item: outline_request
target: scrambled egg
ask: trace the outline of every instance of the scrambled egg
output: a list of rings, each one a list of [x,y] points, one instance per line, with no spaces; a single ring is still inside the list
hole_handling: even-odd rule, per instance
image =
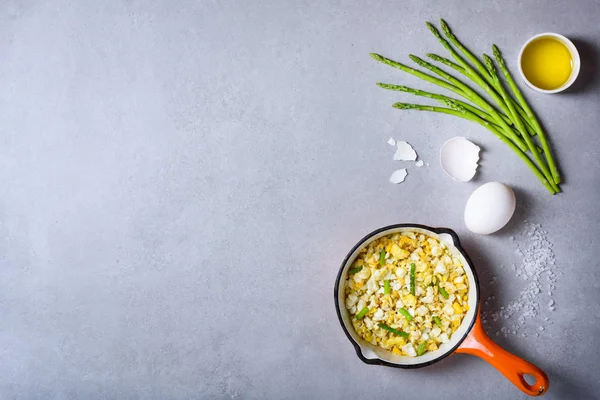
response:
[[[415,357],[437,349],[440,344],[449,342],[452,335],[460,325],[468,309],[468,281],[461,262],[449,250],[445,244],[430,236],[413,232],[402,232],[377,239],[361,250],[345,281],[345,305],[352,317],[354,329],[364,340],[399,355]]]

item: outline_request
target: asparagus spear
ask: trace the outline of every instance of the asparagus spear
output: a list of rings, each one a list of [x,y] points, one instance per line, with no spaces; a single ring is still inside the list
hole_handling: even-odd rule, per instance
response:
[[[445,289],[441,286],[439,282],[438,283],[438,290],[441,295],[446,299],[450,298],[449,297],[449,295]]]
[[[350,275],[355,274],[359,272],[363,269],[363,266],[359,266],[359,267],[350,268],[348,271],[349,276]]]
[[[419,356],[423,355],[426,351],[426,342],[422,342],[418,347],[416,351],[417,351],[417,356]]]
[[[477,69],[481,74],[486,81],[498,90],[499,89],[494,83],[491,77],[484,67],[480,61],[467,47],[463,45],[453,33],[447,23],[442,19],[440,19],[440,24],[444,33],[449,40],[458,48],[462,51],[465,56],[474,64]],[[524,110],[514,99],[510,98],[510,100],[517,110],[519,114],[528,124],[532,123]]]
[[[485,67],[474,54],[469,51],[458,39],[451,31],[447,23],[442,19],[440,19],[440,24],[444,33],[449,40],[466,56],[477,69],[481,75],[490,85],[494,85],[493,80],[489,73]]]
[[[407,321],[412,321],[413,317],[405,308],[400,308],[398,311],[404,316]]]
[[[495,119],[501,119],[501,118],[495,109],[488,104],[484,99],[469,88],[476,96],[472,98],[467,96],[462,89],[448,82],[407,66],[401,63],[392,60],[375,53],[371,53],[370,55],[373,59],[403,71],[427,81],[435,84],[453,92],[459,95],[469,99],[481,107],[489,111],[490,109],[498,115]],[[502,133],[506,127],[509,131],[508,135],[511,135],[517,139],[518,146],[526,152],[526,145],[519,139],[515,133],[511,131],[507,124],[505,122],[505,126],[500,129]],[[438,70],[445,74],[446,73],[438,69]]]
[[[416,110],[437,112],[460,117],[466,119],[476,122],[485,127],[489,130],[503,142],[508,146],[522,159],[551,194],[555,194],[554,190],[545,177],[540,171],[538,167],[527,157],[525,153],[497,129],[493,127],[490,123],[469,112],[458,104],[448,100],[444,103],[452,108],[450,108],[402,103],[396,103],[392,106],[397,109],[406,110],[412,109]]]
[[[502,110],[506,114],[510,117],[510,113],[507,106],[492,87],[483,79],[481,77],[469,63],[465,61],[451,45],[448,41],[443,38],[435,26],[428,22],[426,24],[429,29],[438,40],[449,52],[452,56],[464,69],[464,74],[484,90],[497,104]],[[484,73],[489,76],[489,74],[486,70]]]
[[[371,53],[370,56],[375,60],[396,68],[429,82],[433,83],[446,89],[462,95],[462,91],[451,84],[445,81],[412,68],[400,63],[387,58],[375,53]]]
[[[355,317],[358,321],[359,320],[363,319],[365,315],[369,312],[369,308],[367,307],[363,307]]]
[[[409,334],[399,330],[393,328],[383,323],[378,323],[378,326],[383,329],[390,332],[402,337],[407,338],[409,337]]]
[[[409,93],[424,97],[440,100],[449,99],[454,101],[461,105],[481,118],[493,125],[496,129],[501,131],[501,128],[490,115],[486,113],[482,110],[470,104],[455,98],[411,88],[405,86],[382,83],[377,83],[378,86],[385,89]],[[500,114],[505,121],[512,124],[512,121],[502,114]],[[540,147],[536,146],[539,152],[543,150]],[[519,134],[519,132],[515,130],[515,134]]]
[[[430,98],[438,100],[443,99],[450,99],[455,101],[470,111],[481,117],[481,118],[490,122],[494,123],[493,118],[488,114],[482,110],[467,103],[463,101],[443,95],[433,93],[411,88],[404,86],[382,83],[377,83],[378,86],[385,89],[409,93],[424,97]]]
[[[500,82],[497,73],[496,69],[490,57],[485,54],[483,56],[484,61],[492,79],[498,88],[509,109],[512,114],[518,130],[521,134],[543,173],[546,177],[550,184],[557,193],[561,191],[554,181],[549,170],[539,153],[537,147],[532,141],[514,107],[510,101],[508,101],[508,94]]]
[[[471,79],[470,74],[464,68],[457,64],[445,58],[433,53],[428,53],[427,56],[435,61],[439,62],[443,64],[452,68],[463,75]],[[528,131],[532,137],[534,135],[533,126],[531,122],[519,105],[510,99],[513,106],[516,106],[517,111],[521,117],[525,122],[527,126]],[[502,118],[510,125],[514,125],[512,120],[505,115],[506,114],[499,113]]]
[[[416,63],[424,68],[428,69],[442,77],[463,91],[468,98],[487,112],[492,115],[501,127],[503,132],[523,151],[527,151],[527,147],[508,125],[500,116],[498,112],[484,99],[476,92],[458,79],[437,67],[412,54],[408,56]]]
[[[552,155],[546,136],[533,112],[524,98],[521,92],[515,83],[511,75],[506,66],[505,61],[496,45],[492,45],[493,52],[499,66],[505,77],[506,81],[517,99],[533,123],[534,128],[537,133],[544,150],[545,157],[555,182],[557,185],[562,181],[556,165],[553,159]]]
[[[446,22],[442,18],[441,24],[443,31],[450,41],[458,47],[468,59],[472,61],[481,74],[481,76],[467,63],[441,35],[432,23],[426,23],[430,30],[442,44],[459,63],[465,70],[465,74],[477,84],[496,101],[499,101],[498,95],[494,92],[500,93],[500,88],[496,86],[488,71],[481,63],[456,37],[451,31]],[[521,117],[527,119],[527,115],[513,99],[510,97],[508,101],[513,103],[516,107]],[[499,105],[506,114],[510,116],[506,106],[500,103]],[[483,76],[483,81],[480,77]]]

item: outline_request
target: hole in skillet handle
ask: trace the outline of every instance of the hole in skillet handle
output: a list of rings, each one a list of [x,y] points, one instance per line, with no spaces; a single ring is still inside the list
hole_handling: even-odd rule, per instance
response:
[[[523,384],[528,390],[535,391],[538,384],[538,380],[536,376],[528,373],[523,373],[519,372],[518,374]],[[542,395],[546,391],[546,387],[541,383],[543,382],[540,378],[539,388],[537,388],[537,395]]]
[[[523,374],[522,376],[526,384],[533,386],[536,382],[536,377],[530,374]]]

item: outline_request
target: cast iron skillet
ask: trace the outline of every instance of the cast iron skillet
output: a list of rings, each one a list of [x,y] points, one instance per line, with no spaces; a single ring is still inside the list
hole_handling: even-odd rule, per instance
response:
[[[358,356],[363,362],[373,365],[381,365],[400,368],[418,368],[427,366],[439,361],[453,353],[466,353],[480,357],[491,364],[516,386],[528,395],[537,396],[544,394],[549,386],[548,378],[541,369],[499,347],[484,333],[479,312],[479,282],[472,262],[460,244],[459,238],[454,231],[446,228],[434,228],[417,224],[397,224],[378,229],[369,234],[358,242],[347,255],[342,264],[337,276],[334,289],[335,306],[340,323],[346,335],[355,348]],[[355,332],[351,321],[351,317],[345,307],[344,294],[344,285],[348,268],[352,265],[360,250],[371,242],[383,236],[404,231],[420,232],[435,237],[445,244],[462,261],[469,283],[469,309],[461,325],[452,336],[449,343],[442,344],[438,350],[426,353],[419,357],[400,356],[365,341]],[[527,374],[536,378],[534,385],[527,384],[523,376]]]

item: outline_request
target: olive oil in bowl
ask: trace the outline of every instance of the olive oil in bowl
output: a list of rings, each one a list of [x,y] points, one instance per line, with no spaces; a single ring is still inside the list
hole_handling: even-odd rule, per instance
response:
[[[535,37],[526,44],[521,52],[520,61],[521,72],[526,80],[531,86],[544,92],[554,92],[563,90],[572,83],[579,68],[579,61],[577,51],[572,43],[565,38],[554,34],[546,34]],[[577,58],[575,61],[574,53]]]

